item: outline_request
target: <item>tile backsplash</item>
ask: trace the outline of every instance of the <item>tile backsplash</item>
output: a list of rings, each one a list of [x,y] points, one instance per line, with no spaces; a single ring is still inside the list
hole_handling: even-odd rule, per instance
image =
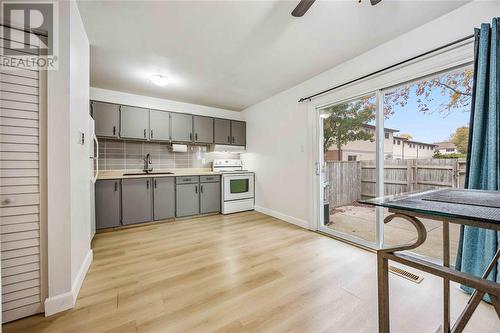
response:
[[[165,143],[125,141],[99,138],[99,170],[125,170],[142,169],[144,165],[144,157],[147,153],[151,153],[152,167],[156,169],[195,168],[211,168],[211,163],[214,159],[221,158],[239,158],[238,154],[214,152],[208,152],[207,146],[188,146],[188,152],[184,153],[178,152],[172,152],[170,144]]]

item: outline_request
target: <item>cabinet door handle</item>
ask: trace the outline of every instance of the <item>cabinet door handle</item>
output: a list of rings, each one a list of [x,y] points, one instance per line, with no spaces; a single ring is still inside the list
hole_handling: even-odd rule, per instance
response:
[[[116,126],[113,126],[113,131],[112,129],[113,133],[112,131],[113,135],[116,135]]]
[[[200,192],[203,193],[203,185],[200,185]]]
[[[195,134],[195,141],[199,140],[198,139],[198,136],[196,132]]]
[[[149,189],[149,180],[146,181],[147,189]]]
[[[231,138],[232,137],[228,136],[228,143],[231,143]]]
[[[144,128],[144,138],[146,138],[147,132],[146,128],[145,130]]]
[[[150,133],[150,137],[153,138],[153,131],[151,128]]]
[[[198,191],[198,187],[196,184],[195,188],[195,192],[197,195]]]
[[[154,183],[154,187],[156,190],[157,186],[157,181],[155,178]]]
[[[114,184],[114,191],[116,192],[118,189],[118,182],[115,181]]]
[[[233,145],[235,141],[235,137],[233,135],[232,140]]]
[[[193,139],[193,135],[194,134],[190,133],[190,141],[194,140]]]

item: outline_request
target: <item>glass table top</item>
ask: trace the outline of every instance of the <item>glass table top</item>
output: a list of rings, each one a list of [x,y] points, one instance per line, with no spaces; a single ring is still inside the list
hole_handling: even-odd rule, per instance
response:
[[[425,214],[432,215],[493,223],[500,224],[500,191],[469,190],[461,189],[441,189],[427,191],[411,192],[368,199],[359,200],[358,202],[364,204]]]

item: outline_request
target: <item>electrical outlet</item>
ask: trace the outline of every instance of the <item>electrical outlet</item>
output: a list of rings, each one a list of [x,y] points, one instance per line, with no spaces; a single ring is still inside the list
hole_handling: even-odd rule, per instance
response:
[[[85,145],[85,133],[82,131],[80,131],[78,137],[78,143],[81,145]]]

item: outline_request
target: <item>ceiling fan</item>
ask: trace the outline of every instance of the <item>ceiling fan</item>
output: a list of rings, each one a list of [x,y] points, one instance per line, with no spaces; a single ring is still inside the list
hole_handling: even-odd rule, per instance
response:
[[[301,0],[294,10],[291,12],[292,16],[297,17],[301,17],[305,14],[315,1],[316,0]],[[370,0],[370,2],[372,6],[376,5],[383,0]],[[358,1],[361,2],[361,0]]]

